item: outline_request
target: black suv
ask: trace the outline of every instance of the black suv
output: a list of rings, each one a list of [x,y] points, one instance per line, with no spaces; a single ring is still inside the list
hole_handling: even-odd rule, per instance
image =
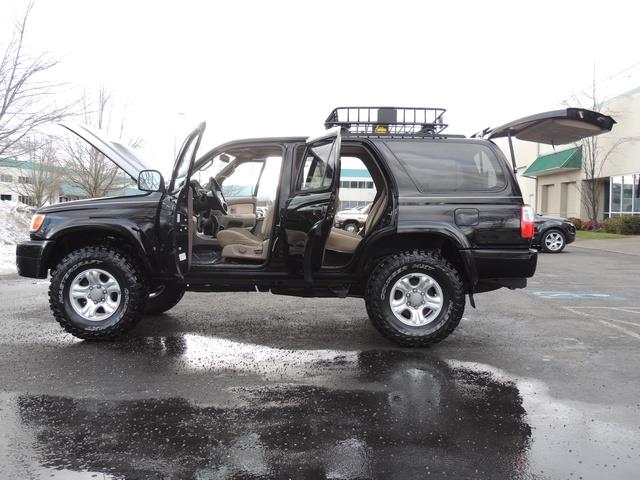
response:
[[[474,294],[502,288],[523,288],[536,269],[537,253],[529,247],[534,233],[534,211],[524,204],[514,172],[491,138],[506,137],[558,145],[612,130],[612,118],[583,109],[567,109],[531,116],[480,134],[474,138],[444,134],[443,109],[424,108],[352,107],[335,109],[327,119],[325,134],[311,139],[292,137],[240,140],[221,145],[198,157],[197,152],[206,125],[201,124],[185,140],[167,184],[159,172],[148,168],[129,148],[87,127],[64,125],[122,168],[139,185],[140,195],[84,200],[43,207],[33,217],[30,240],[17,246],[18,272],[25,277],[51,278],[49,294],[52,313],[65,330],[82,339],[110,339],[130,329],[144,313],[161,313],[177,305],[185,291],[270,291],[275,294],[316,297],[363,297],[372,323],[387,338],[405,346],[423,346],[440,341],[456,328],[464,312],[466,295],[474,307]],[[332,227],[339,196],[341,158],[359,159],[369,171],[376,191],[364,228],[356,234]],[[259,203],[267,211],[261,219],[256,213]]]

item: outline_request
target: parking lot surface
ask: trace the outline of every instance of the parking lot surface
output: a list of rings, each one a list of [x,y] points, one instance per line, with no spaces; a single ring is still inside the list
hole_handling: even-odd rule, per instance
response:
[[[119,342],[91,343],[80,341],[61,331],[49,312],[46,294],[47,282],[13,277],[0,277],[0,478],[130,479],[139,478],[213,479],[232,478],[397,478],[636,479],[640,468],[640,257],[569,246],[563,255],[540,255],[538,271],[526,290],[493,292],[476,296],[477,309],[468,308],[455,334],[431,349],[404,349],[387,342],[371,327],[361,299],[302,299],[258,293],[190,294],[169,314],[145,318],[129,337]]]

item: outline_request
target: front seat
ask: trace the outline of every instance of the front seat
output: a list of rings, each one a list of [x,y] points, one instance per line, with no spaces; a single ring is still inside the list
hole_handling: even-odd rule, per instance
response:
[[[354,253],[363,237],[359,234],[355,232],[348,232],[342,229],[332,227],[326,242],[325,249],[331,251],[350,254]],[[375,199],[364,225],[364,233],[366,234],[372,230],[377,224],[386,210],[387,202],[387,198],[386,191],[383,190],[379,197]]]
[[[260,231],[255,234],[245,228],[234,227],[222,230],[218,232],[217,237],[219,243],[223,248],[228,245],[232,245],[236,244],[251,246],[259,245],[265,240],[269,239],[271,232],[271,226],[273,222],[273,213],[276,206],[273,206],[268,209],[261,226]]]
[[[266,259],[274,216],[275,204],[268,209],[263,221],[259,232],[255,235],[245,228],[230,228],[220,231],[217,236],[218,241],[222,248],[221,256],[224,258],[249,259],[253,260]]]

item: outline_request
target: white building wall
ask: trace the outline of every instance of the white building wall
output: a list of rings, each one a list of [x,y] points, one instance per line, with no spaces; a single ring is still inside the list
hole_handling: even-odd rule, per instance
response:
[[[549,145],[513,140],[518,174],[517,177],[525,202],[535,207],[538,212],[556,216],[577,217],[583,219],[589,218],[583,203],[581,191],[584,175],[582,171],[566,172],[539,176],[535,180],[521,175],[539,156],[571,148],[573,144],[554,147]],[[598,141],[601,157],[622,139],[634,139],[622,143],[613,150],[602,167],[600,174],[602,189],[600,198],[601,212],[609,211],[606,204],[604,190],[608,188],[608,177],[640,173],[640,87],[613,98],[604,105],[603,112],[614,117],[617,122],[610,133],[599,136]],[[510,164],[511,160],[507,139],[499,139],[496,143],[501,148]]]

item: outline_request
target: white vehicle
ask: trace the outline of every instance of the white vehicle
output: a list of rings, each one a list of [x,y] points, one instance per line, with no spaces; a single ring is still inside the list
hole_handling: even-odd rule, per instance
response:
[[[363,227],[367,219],[371,204],[368,204],[364,206],[340,211],[335,215],[334,226],[338,228],[341,228],[349,232],[356,233]]]

